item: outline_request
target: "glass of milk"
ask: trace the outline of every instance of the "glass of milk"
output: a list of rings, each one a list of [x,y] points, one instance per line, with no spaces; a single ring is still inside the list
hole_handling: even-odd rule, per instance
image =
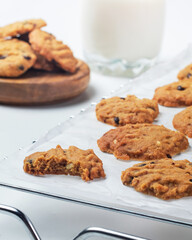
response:
[[[83,46],[85,58],[92,68],[104,73],[122,76],[134,77],[149,68],[155,61],[160,51],[162,42],[165,10],[165,0],[82,0],[82,14]]]

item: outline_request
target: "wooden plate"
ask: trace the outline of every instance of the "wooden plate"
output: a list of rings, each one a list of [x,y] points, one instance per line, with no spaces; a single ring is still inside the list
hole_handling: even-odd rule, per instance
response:
[[[79,59],[78,70],[73,74],[62,72],[48,72],[36,70],[30,70],[22,76],[18,78],[0,78],[0,103],[20,105],[33,105],[51,103],[64,100],[75,97],[84,91],[87,87],[89,82],[90,76],[90,71],[88,65]]]

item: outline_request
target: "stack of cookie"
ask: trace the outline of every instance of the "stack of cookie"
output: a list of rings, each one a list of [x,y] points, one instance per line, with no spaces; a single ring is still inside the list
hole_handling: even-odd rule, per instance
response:
[[[77,68],[77,61],[69,47],[56,39],[53,35],[41,30],[41,28],[47,25],[45,21],[41,19],[33,19],[21,22],[17,22],[0,28],[0,77],[19,77],[31,68],[43,70],[48,71],[55,71],[60,70],[65,71],[70,73],[74,73]]]

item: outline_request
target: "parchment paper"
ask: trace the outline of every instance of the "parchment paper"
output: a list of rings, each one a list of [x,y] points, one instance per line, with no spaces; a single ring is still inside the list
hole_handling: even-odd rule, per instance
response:
[[[137,192],[132,188],[124,186],[121,181],[121,172],[139,161],[125,161],[117,160],[113,155],[101,152],[97,145],[97,140],[107,131],[113,127],[100,122],[96,120],[95,111],[95,104],[93,104],[86,109],[81,110],[76,116],[57,126],[36,142],[24,149],[20,150],[9,158],[0,160],[0,184],[52,195],[56,197],[73,199],[81,201],[124,211],[144,214],[148,216],[152,216],[188,223],[192,225],[192,197],[187,197],[177,200],[165,201]],[[59,143],[64,149],[71,145],[74,145],[82,149],[92,148],[96,154],[103,162],[106,175],[106,179],[96,180],[87,183],[82,181],[80,177],[66,176],[62,175],[37,177],[26,174],[23,170],[23,161],[26,156],[34,152],[47,150],[55,147]],[[122,86],[116,91],[108,95],[110,96],[125,96],[128,94],[133,94],[140,98],[146,97],[152,99],[155,88],[178,80],[176,77],[179,70],[192,62],[192,46],[189,46],[186,50],[169,62],[159,64],[149,71],[138,78],[128,81],[126,85]],[[169,108],[160,106],[160,114],[155,124],[164,125],[168,128],[174,130],[172,123],[173,116],[185,108]],[[187,151],[173,158],[176,160],[183,159],[192,160],[192,152],[191,146]],[[189,138],[190,146],[192,145],[192,140]]]

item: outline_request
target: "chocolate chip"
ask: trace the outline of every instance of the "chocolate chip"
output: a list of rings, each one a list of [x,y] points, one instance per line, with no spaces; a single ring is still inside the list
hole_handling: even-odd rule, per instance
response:
[[[171,158],[173,157],[169,154],[167,154],[167,158]]]
[[[131,184],[134,177],[130,177],[129,184]]]
[[[190,182],[192,182],[192,179],[189,179]]]
[[[186,89],[184,88],[183,88],[180,84],[177,88],[177,90],[182,91]]]
[[[145,166],[147,164],[142,164],[140,165],[138,166],[140,167]]]
[[[27,160],[28,163],[32,164],[33,160],[31,159]]]
[[[125,98],[124,97],[120,97],[120,99],[125,100]]]
[[[188,73],[187,76],[187,78],[190,78],[192,75],[191,73]]]
[[[0,55],[0,59],[4,59],[8,56],[3,55]]]
[[[114,117],[114,120],[116,124],[119,124],[119,117]]]
[[[22,65],[20,65],[19,68],[20,70],[24,70],[24,66]]]
[[[29,56],[22,56],[27,60],[31,60],[31,57]]]
[[[150,164],[155,164],[155,162],[150,162]]]

